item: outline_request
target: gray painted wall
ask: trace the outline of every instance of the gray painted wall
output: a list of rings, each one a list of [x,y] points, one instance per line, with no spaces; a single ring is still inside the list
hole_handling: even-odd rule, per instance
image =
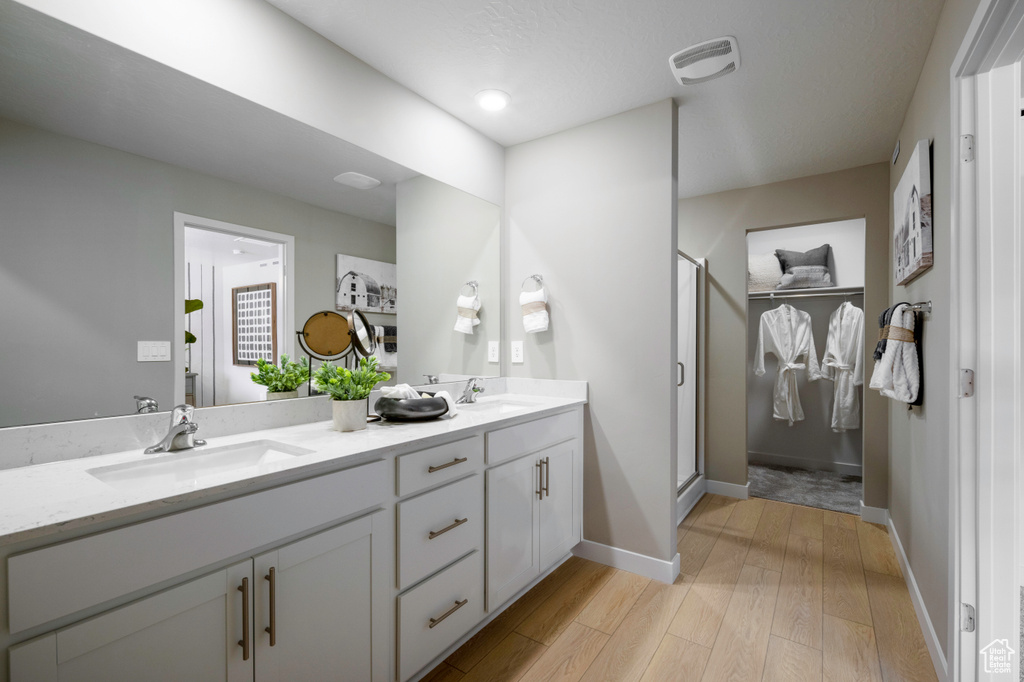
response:
[[[924,320],[923,352],[924,405],[909,412],[903,404],[890,403],[890,514],[907,556],[934,628],[947,655],[955,632],[950,612],[949,523],[949,414],[953,378],[949,373],[950,352],[949,313],[951,183],[950,170],[958,152],[950,146],[951,126],[949,70],[979,4],[978,0],[946,0],[922,73],[899,135],[903,153],[891,169],[889,187],[891,198],[917,140],[928,139],[932,141],[932,171],[934,266],[905,287],[893,286],[891,301],[933,301],[933,313]],[[891,248],[886,250],[892,262]]]
[[[508,338],[525,341],[525,364],[511,365],[511,376],[588,380],[590,402],[585,412],[584,531],[585,539],[668,561],[676,554],[674,526],[675,482],[675,293],[676,113],[674,104],[667,100],[506,149],[506,187]],[[547,332],[525,335],[518,300],[523,278],[534,273],[542,274],[549,291],[551,324]]]
[[[499,375],[499,364],[487,362],[487,341],[501,342],[501,326],[499,256],[501,211],[497,206],[425,176],[399,183],[397,190],[396,222],[399,301],[399,330],[431,330],[431,334],[419,334],[400,344],[399,382],[423,383],[423,374],[454,374]],[[457,299],[465,281],[478,280],[481,303],[480,322],[471,336],[454,331]]]
[[[888,304],[889,280],[888,245],[888,164],[884,163],[751,188],[679,200],[679,248],[693,257],[708,257],[707,286],[707,426],[705,466],[708,479],[743,485],[747,480],[746,427],[737,429],[738,419],[745,419],[747,367],[746,231],[753,229],[863,217],[866,221],[866,271],[864,310],[869,320]],[[864,391],[864,501],[867,506],[886,507],[888,496],[888,407],[875,391]],[[866,343],[865,362],[871,355]]]
[[[317,310],[333,309],[336,252],[393,262],[395,254],[395,228],[334,212],[174,166],[0,119],[0,297],[0,315],[6,360],[0,395],[0,426],[132,413],[135,392],[153,396],[166,411],[173,403],[173,363],[136,363],[138,340],[172,340],[174,316],[183,312],[183,303],[174,300],[172,243],[174,211],[295,235],[296,241],[296,319],[299,324]]]

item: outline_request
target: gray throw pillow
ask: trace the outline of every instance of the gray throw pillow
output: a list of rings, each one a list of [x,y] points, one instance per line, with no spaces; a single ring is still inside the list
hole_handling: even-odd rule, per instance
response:
[[[775,253],[780,262],[784,273],[792,273],[793,266],[817,266],[828,267],[828,258],[830,247],[829,243],[803,253],[778,249]]]

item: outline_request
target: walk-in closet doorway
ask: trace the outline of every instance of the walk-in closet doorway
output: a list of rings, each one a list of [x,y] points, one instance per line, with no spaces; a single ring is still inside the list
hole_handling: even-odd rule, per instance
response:
[[[867,331],[875,325],[864,309],[865,261],[865,219],[856,219],[752,230],[747,233],[748,269],[747,325],[747,440],[749,492],[751,496],[859,515],[863,491],[863,377],[871,372],[864,362]]]

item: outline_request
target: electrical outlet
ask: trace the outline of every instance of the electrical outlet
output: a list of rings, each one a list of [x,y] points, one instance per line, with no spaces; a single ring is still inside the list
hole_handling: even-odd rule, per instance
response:
[[[512,363],[517,364],[522,364],[524,361],[524,352],[523,341],[513,341],[511,348]]]
[[[487,358],[489,363],[498,363],[500,360],[500,343],[497,341],[488,341],[488,349]]]

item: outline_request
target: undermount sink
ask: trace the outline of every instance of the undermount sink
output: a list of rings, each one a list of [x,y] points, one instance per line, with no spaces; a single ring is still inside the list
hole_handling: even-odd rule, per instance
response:
[[[133,490],[154,485],[179,486],[185,483],[194,483],[202,479],[207,482],[212,478],[219,476],[231,477],[244,470],[247,475],[257,475],[274,472],[283,469],[296,457],[311,454],[315,451],[270,440],[261,440],[219,447],[195,449],[177,453],[154,456],[148,459],[90,469],[86,472],[103,482],[116,488]]]
[[[504,414],[518,412],[537,405],[536,403],[499,396],[486,396],[477,398],[477,401],[473,403],[465,403],[457,406],[460,410],[464,409],[470,412],[495,412],[499,414]]]

